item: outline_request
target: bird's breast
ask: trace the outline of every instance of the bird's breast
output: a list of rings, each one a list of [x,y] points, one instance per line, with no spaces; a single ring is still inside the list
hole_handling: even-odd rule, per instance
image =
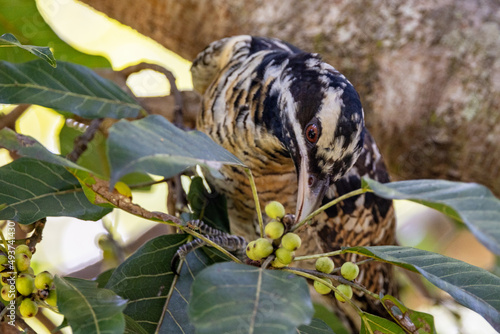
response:
[[[231,144],[239,140],[230,141],[226,138],[219,143],[240,159],[252,172],[255,182],[261,208],[271,201],[276,200],[281,202],[285,207],[287,212],[295,212],[295,206],[297,194],[297,178],[295,169],[292,159],[268,154],[264,149],[257,149],[257,144],[244,141],[235,146]],[[247,176],[242,167],[228,166],[223,166],[220,171],[223,176],[222,179],[211,178],[211,183],[215,186],[217,191],[225,194],[227,198],[228,211],[231,224],[231,232],[244,237],[248,240],[254,240],[258,232],[255,204],[250,184]]]

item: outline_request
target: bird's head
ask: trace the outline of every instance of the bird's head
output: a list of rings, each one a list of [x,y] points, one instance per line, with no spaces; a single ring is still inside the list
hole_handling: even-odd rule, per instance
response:
[[[300,221],[313,211],[318,208],[325,192],[331,183],[343,176],[352,166],[358,158],[363,146],[364,123],[362,106],[357,92],[348,80],[331,66],[321,61],[317,55],[304,53],[295,55],[288,60],[280,79],[282,88],[279,100],[283,135],[282,140],[293,160],[297,171],[298,179],[298,192],[296,212],[296,221]]]

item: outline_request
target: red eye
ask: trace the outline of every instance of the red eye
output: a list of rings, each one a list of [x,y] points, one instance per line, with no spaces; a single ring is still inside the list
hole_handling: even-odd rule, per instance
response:
[[[317,125],[313,124],[309,124],[311,125],[308,125],[305,132],[307,140],[311,143],[316,143],[319,137],[319,131]]]

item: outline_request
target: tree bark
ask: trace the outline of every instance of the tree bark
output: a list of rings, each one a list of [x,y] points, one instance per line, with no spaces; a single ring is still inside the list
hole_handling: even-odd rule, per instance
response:
[[[438,178],[478,182],[486,185],[500,196],[500,3],[495,0],[416,0],[403,2],[395,0],[311,0],[211,0],[82,0],[88,4],[159,42],[167,48],[190,60],[210,42],[230,35],[247,34],[276,37],[289,42],[307,51],[320,53],[324,59],[348,77],[360,93],[365,111],[367,125],[375,138],[394,179]]]

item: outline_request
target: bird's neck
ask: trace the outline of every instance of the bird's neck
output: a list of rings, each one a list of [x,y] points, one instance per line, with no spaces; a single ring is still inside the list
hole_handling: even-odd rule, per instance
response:
[[[223,145],[239,158],[252,172],[256,185],[261,207],[262,208],[270,201],[277,200],[284,204],[287,212],[295,212],[295,207],[297,195],[297,179],[295,167],[291,158],[283,154],[277,154],[278,148],[272,146],[281,144],[262,132],[255,140],[241,142],[237,150],[226,147],[229,143]],[[218,190],[226,195],[228,203],[228,212],[230,217],[232,233],[243,236],[249,240],[254,239],[258,230],[255,225],[256,211],[251,188],[247,177],[242,168],[230,166],[223,166],[220,171],[225,179],[213,179],[212,182]]]

